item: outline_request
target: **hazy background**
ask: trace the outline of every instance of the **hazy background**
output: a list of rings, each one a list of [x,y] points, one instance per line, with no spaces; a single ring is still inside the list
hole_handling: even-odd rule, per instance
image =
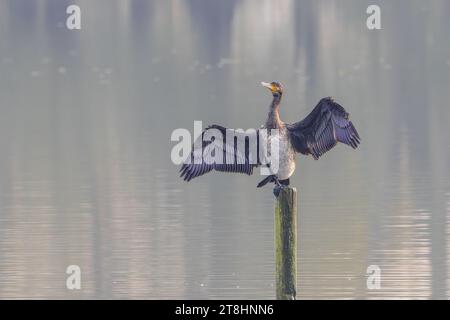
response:
[[[154,1],[136,0],[0,0],[0,298],[274,298],[273,196],[271,188],[255,189],[260,176],[211,174],[185,184],[170,159],[171,132],[178,127],[193,130],[193,120],[246,128],[264,123],[271,97],[258,82],[279,80],[285,87],[281,116],[290,123],[304,118],[322,96],[332,96],[347,108],[363,140],[358,151],[340,145],[318,161],[299,156],[297,170],[290,182],[299,189],[298,298],[447,298],[449,293],[450,149],[450,40],[450,1],[399,1],[189,0]],[[65,26],[67,5],[76,3],[82,7],[82,31],[68,31]],[[369,31],[366,27],[366,7],[375,3],[382,7],[382,31]],[[82,291],[69,291],[65,287],[67,265],[78,264],[82,270]],[[381,290],[371,291],[366,288],[366,268],[374,263],[382,269]]]

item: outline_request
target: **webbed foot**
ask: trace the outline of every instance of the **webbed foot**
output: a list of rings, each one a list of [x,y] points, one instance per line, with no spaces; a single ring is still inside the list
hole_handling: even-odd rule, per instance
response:
[[[288,186],[283,185],[279,184],[281,185],[276,185],[273,190],[273,193],[277,199],[282,189],[286,188]]]

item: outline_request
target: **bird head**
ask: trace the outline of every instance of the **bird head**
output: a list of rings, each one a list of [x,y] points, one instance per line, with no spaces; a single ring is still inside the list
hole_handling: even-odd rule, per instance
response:
[[[273,82],[269,83],[265,82],[261,82],[261,85],[267,88],[271,91],[274,96],[281,96],[281,95],[283,92],[283,86],[278,82]]]

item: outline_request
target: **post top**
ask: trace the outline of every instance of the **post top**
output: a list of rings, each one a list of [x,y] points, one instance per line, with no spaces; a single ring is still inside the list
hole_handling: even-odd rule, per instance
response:
[[[298,190],[294,187],[287,186],[280,189],[280,194],[283,193],[296,193],[297,191]]]

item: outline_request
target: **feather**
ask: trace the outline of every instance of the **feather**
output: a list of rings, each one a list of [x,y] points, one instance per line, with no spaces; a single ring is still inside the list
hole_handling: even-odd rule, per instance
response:
[[[252,154],[250,147],[250,138],[245,132],[226,128],[218,125],[213,125],[206,128],[198,139],[202,139],[201,141],[197,141],[193,144],[192,151],[180,168],[180,177],[187,181],[203,175],[213,170],[224,172],[228,172],[241,173],[249,175],[253,174],[253,168],[259,165],[258,154]],[[223,141],[219,141],[216,137],[212,137],[211,140],[203,140],[205,132],[210,129],[218,129],[222,134]],[[238,147],[238,138],[243,139],[245,148],[244,153]],[[231,130],[234,137],[231,141],[226,141],[226,136],[227,130]],[[221,147],[224,157],[215,157],[216,153]],[[258,131],[256,131],[256,140],[257,146],[256,150],[259,150],[259,142]],[[225,163],[214,163],[217,158]]]
[[[287,127],[292,145],[297,152],[304,154],[311,154],[313,158],[317,160],[320,157],[335,146],[339,142],[349,145],[353,148],[357,148],[360,143],[360,137],[352,123],[349,119],[349,115],[344,108],[330,98],[322,98],[309,115],[303,120],[293,124],[288,124]]]

